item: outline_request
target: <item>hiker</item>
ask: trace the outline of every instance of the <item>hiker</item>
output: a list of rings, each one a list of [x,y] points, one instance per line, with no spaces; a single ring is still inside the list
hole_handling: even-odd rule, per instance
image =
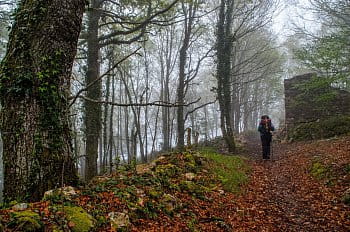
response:
[[[263,158],[264,159],[266,160],[270,158],[270,146],[272,139],[272,131],[274,131],[274,127],[268,115],[263,115],[259,124],[258,131],[260,132],[261,142],[262,142]]]

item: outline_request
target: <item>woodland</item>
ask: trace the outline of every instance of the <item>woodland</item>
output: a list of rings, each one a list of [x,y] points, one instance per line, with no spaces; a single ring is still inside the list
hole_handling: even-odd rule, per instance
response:
[[[327,109],[338,93],[350,94],[349,76],[350,56],[350,3],[346,0],[263,0],[50,0],[0,0],[0,86],[1,180],[0,231],[302,231],[350,231],[350,111],[344,103],[341,116]],[[312,81],[296,86],[307,100],[297,97],[292,99],[293,104],[319,110],[312,120],[302,122],[290,127],[285,116],[284,80],[304,73],[312,73]],[[275,127],[271,161],[262,160],[260,139],[257,130],[261,115],[269,115]],[[284,32],[275,29],[282,26]]]

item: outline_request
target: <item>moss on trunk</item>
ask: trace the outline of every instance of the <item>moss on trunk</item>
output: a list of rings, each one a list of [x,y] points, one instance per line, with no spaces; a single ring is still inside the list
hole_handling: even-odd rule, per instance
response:
[[[15,22],[11,31],[6,55],[0,65],[0,93],[2,109],[0,120],[4,146],[3,154],[4,166],[4,196],[6,200],[16,199],[21,200],[38,200],[46,190],[56,187],[62,184],[73,184],[77,181],[77,177],[74,162],[72,158],[72,152],[70,128],[68,116],[68,98],[71,70],[76,51],[77,42],[80,31],[85,0],[48,1],[40,0],[22,0],[15,15]]]

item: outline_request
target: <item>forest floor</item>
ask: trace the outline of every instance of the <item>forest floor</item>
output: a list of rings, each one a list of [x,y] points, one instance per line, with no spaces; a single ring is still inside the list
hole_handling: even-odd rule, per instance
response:
[[[16,209],[16,205],[0,211],[0,231],[113,231],[296,231],[350,231],[350,136],[318,141],[273,144],[273,155],[271,160],[262,161],[260,141],[254,136],[247,139],[239,156],[213,154],[209,156],[205,154],[205,149],[165,155],[148,165],[140,165],[133,171],[124,170],[112,175],[95,178],[89,185],[79,189],[72,190],[72,194],[62,196],[62,192],[47,196],[40,202],[30,204],[23,209]],[[221,169],[225,169],[222,175],[228,174],[234,177],[217,175],[212,172],[215,168],[220,174]],[[223,151],[220,141],[215,145],[217,149]],[[218,159],[213,163],[208,157]],[[232,191],[227,191],[224,182]],[[239,185],[240,189],[235,188]]]
[[[258,139],[247,139],[247,150],[244,154],[250,157],[249,163],[252,167],[251,179],[239,197],[222,209],[229,213],[228,219],[234,231],[350,231],[350,209],[349,205],[350,183],[350,137],[345,137],[338,139],[320,140],[320,141],[279,144],[273,144],[274,150],[272,160],[268,161],[263,161]]]
[[[273,144],[273,155],[271,160],[267,161],[262,159],[260,142],[257,138],[251,137],[246,140],[245,148],[241,155],[247,157],[247,161],[251,167],[250,180],[242,189],[239,194],[211,192],[211,201],[196,201],[193,213],[197,216],[192,228],[189,228],[189,224],[166,217],[156,223],[149,222],[134,230],[139,231],[293,231],[297,232],[306,231],[350,231],[350,137],[337,138],[333,139],[305,142],[287,143],[283,144],[279,143]]]

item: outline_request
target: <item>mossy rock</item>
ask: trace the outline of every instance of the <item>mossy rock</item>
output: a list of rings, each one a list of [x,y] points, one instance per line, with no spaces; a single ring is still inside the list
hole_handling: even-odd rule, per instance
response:
[[[42,223],[41,223],[39,214],[36,213],[29,210],[25,210],[27,211],[13,212],[11,215],[12,220],[9,224],[9,228],[16,228],[16,231],[22,231],[26,232],[33,231],[40,231],[44,228],[43,227]]]
[[[69,221],[73,223],[74,225],[71,229],[71,231],[76,232],[87,232],[94,228],[95,223],[95,219],[82,208],[81,207],[73,206],[64,206],[64,211],[68,220]]]

